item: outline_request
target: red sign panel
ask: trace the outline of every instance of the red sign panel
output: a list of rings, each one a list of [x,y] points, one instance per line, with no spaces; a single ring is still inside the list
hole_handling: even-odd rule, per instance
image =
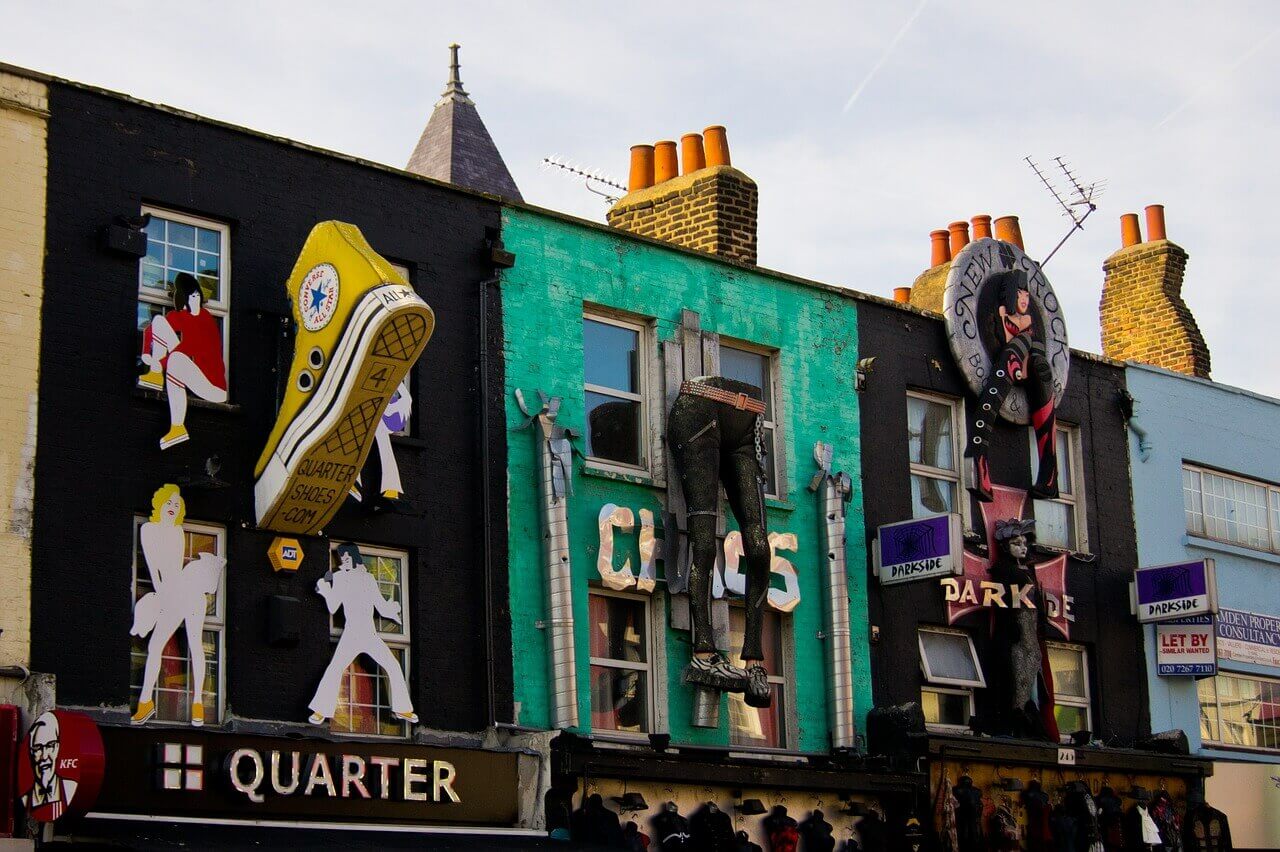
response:
[[[104,746],[96,724],[84,714],[53,709],[42,714],[30,726],[18,756],[18,797],[30,817],[40,822],[49,822],[72,813],[85,813],[94,804],[101,785],[105,766]]]

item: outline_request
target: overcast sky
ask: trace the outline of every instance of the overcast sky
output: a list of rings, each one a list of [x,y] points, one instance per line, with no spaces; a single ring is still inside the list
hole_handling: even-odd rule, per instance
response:
[[[1280,297],[1280,166],[1280,2],[996,2],[584,3],[269,2],[0,2],[0,59],[402,168],[446,80],[449,42],[462,43],[462,77],[528,202],[601,221],[606,205],[568,176],[540,168],[541,157],[554,154],[625,180],[629,146],[725,124],[734,162],[760,184],[760,262],[763,266],[881,295],[910,282],[929,262],[928,231],[977,213],[1020,215],[1029,254],[1043,259],[1070,226],[1022,158],[1066,157],[1084,180],[1109,180],[1098,210],[1045,269],[1064,305],[1074,347],[1099,351],[1097,311],[1104,258],[1119,247],[1119,216],[1156,202],[1166,205],[1169,237],[1190,252],[1184,295],[1208,339],[1215,379],[1280,397],[1275,355]]]

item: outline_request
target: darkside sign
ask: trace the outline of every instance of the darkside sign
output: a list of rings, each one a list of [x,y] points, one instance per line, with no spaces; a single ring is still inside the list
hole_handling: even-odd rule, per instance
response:
[[[103,728],[108,772],[95,810],[110,813],[165,814],[250,819],[273,818],[395,823],[513,825],[518,819],[518,761],[517,754],[375,741],[331,742],[180,730]]]

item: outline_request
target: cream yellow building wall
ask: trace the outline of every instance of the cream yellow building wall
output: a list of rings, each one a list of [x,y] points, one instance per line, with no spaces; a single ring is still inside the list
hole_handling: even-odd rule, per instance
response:
[[[30,605],[31,545],[37,416],[39,351],[45,235],[48,89],[44,83],[0,68],[0,630],[0,665],[28,665],[30,654]]]

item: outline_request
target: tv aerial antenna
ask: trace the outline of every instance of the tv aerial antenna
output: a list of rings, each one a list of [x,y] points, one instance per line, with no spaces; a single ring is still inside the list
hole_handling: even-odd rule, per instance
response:
[[[618,182],[600,170],[589,170],[553,154],[549,157],[544,157],[541,162],[543,168],[555,168],[583,179],[583,183],[587,190],[601,197],[606,203],[611,205],[619,201],[621,197],[598,187],[603,187],[620,190],[624,195],[627,191],[627,187]]]
[[[1106,189],[1106,180],[1085,184],[1080,180],[1061,156],[1052,158],[1066,182],[1067,188],[1061,191],[1047,178],[1043,170],[1029,156],[1025,156],[1025,160],[1064,211],[1063,215],[1071,219],[1072,225],[1067,233],[1040,264],[1042,268],[1077,230],[1083,230],[1083,224],[1090,214],[1097,209],[1096,202]]]

